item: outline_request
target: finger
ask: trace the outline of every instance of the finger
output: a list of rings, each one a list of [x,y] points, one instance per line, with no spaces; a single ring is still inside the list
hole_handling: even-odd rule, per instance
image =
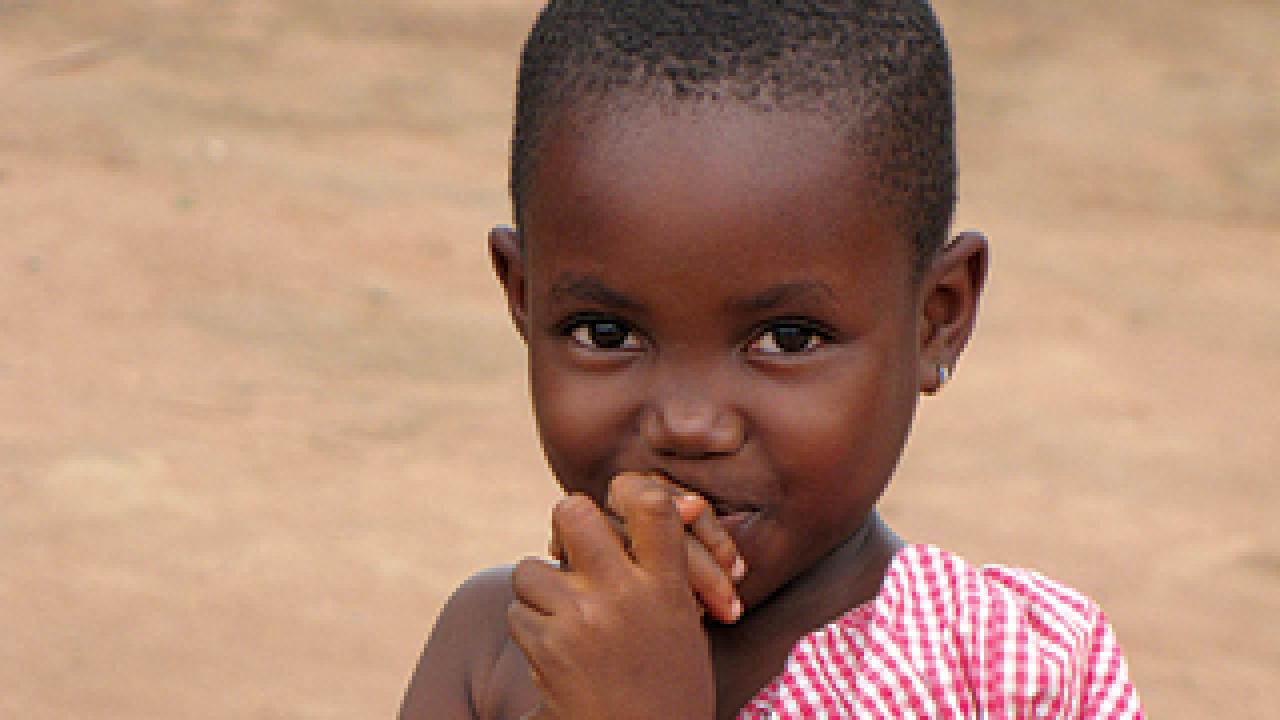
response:
[[[507,615],[508,634],[524,655],[529,667],[530,675],[541,696],[538,705],[521,717],[522,719],[553,720],[559,716],[548,701],[551,692],[541,665],[543,641],[546,619],[535,610],[517,600],[508,604]]]
[[[628,562],[625,549],[603,512],[586,496],[575,494],[562,499],[553,510],[553,533],[559,538],[566,562],[573,572],[600,577],[606,577],[620,570]]]
[[[519,600],[514,600],[507,606],[507,625],[509,635],[520,649],[531,667],[536,668],[539,657],[540,638],[545,621],[545,617]]]
[[[691,520],[686,521],[690,531],[707,550],[728,576],[735,582],[742,580],[746,573],[746,565],[732,538],[719,521],[710,505],[702,497],[694,495],[700,502],[691,504],[701,506]],[[682,503],[689,502],[682,499]]]
[[[676,501],[683,523],[688,524],[706,503],[705,499],[698,495],[680,487],[671,481],[669,477],[659,472],[627,472],[615,475],[614,480],[624,477],[644,480],[662,488]],[[612,497],[609,497],[609,507],[611,511],[617,512],[612,503]],[[691,500],[682,500],[687,497]]]
[[[573,601],[566,583],[567,575],[546,561],[536,558],[524,558],[513,570],[511,576],[512,589],[517,599],[525,605],[543,615],[553,615]]]
[[[682,583],[687,576],[685,532],[672,495],[649,476],[619,475],[610,485],[609,502],[623,520],[627,536],[631,542],[631,553],[638,565],[652,572],[680,578]]]
[[[707,549],[696,539],[686,535],[685,540],[687,550],[689,583],[700,603],[713,617],[725,624],[731,624],[737,621],[742,613],[742,605],[732,580]]]
[[[709,502],[702,496],[679,487],[670,482],[666,477],[659,474],[652,474],[645,477],[651,477],[672,493],[681,519],[685,525],[707,548],[733,580],[737,582],[745,577],[746,565],[731,537],[716,518],[714,511]]]
[[[560,565],[560,569],[570,569],[565,557],[563,547],[557,532],[553,526],[552,536],[548,546],[548,554]],[[607,514],[605,518],[615,535],[620,545],[629,550],[630,541],[626,536],[622,521],[618,518]]]
[[[536,611],[517,600],[508,604],[507,615],[508,634],[523,654],[529,667],[531,677],[540,694],[539,705],[523,717],[531,717],[546,720],[557,717],[547,700],[550,696],[550,688],[541,665],[544,632],[546,619]]]
[[[553,524],[551,537],[548,543],[547,555],[564,570],[570,569],[557,525]],[[620,543],[625,547],[627,543],[622,527],[621,521],[614,517],[606,515],[605,518],[613,529]]]
[[[540,702],[536,708],[521,716],[520,720],[556,720],[557,716],[548,709],[544,702]]]
[[[548,701],[550,694],[549,686],[541,672],[537,668],[530,666],[530,676],[541,696],[533,709],[521,716],[521,720],[552,720],[559,717],[553,710]]]
[[[687,526],[694,522],[703,511],[710,508],[709,502],[703,496],[690,492],[680,492],[675,495],[675,502],[683,523]]]
[[[710,554],[694,536],[686,534],[687,556],[690,578],[690,585],[699,599],[699,610],[701,614],[710,613],[722,622],[729,623],[736,619],[734,604],[737,597],[731,581],[724,571],[720,569]],[[623,546],[630,552],[630,541],[625,535],[625,531],[622,521],[610,515],[608,519]]]

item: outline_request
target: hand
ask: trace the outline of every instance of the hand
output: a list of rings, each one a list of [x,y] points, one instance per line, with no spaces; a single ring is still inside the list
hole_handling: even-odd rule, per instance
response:
[[[698,603],[688,581],[687,545],[683,519],[671,494],[650,476],[626,475],[613,481],[608,504],[622,521],[631,549],[626,548],[602,510],[584,496],[571,496],[558,503],[552,521],[568,565],[563,569],[537,559],[526,559],[513,571],[512,582],[516,598],[507,612],[511,636],[524,653],[543,695],[543,705],[528,717],[540,719],[601,720],[608,718],[711,718],[714,713],[714,682],[707,636],[701,621]]]
[[[651,473],[623,473],[614,478],[614,483],[624,477],[642,478],[655,483],[671,495],[684,525],[687,529],[686,542],[688,582],[706,612],[722,623],[731,624],[737,621],[742,613],[742,604],[734,586],[746,576],[746,565],[732,539],[718,521],[712,508],[705,498],[677,487],[661,474]],[[608,519],[624,546],[629,544],[623,524],[617,517],[619,510],[613,506],[611,493],[609,510],[616,516]],[[552,539],[549,544],[549,554],[563,564],[565,559],[559,536],[553,527]]]

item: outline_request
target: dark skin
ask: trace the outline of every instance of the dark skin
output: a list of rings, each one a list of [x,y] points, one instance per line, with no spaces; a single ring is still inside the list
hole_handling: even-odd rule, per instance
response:
[[[920,393],[938,390],[939,366],[952,367],[971,334],[986,268],[987,242],[978,234],[962,234],[936,255],[921,275],[912,272],[913,253],[893,210],[879,199],[873,178],[820,116],[706,105],[666,111],[643,107],[581,123],[571,112],[544,140],[520,232],[498,227],[489,237],[495,267],[528,352],[535,418],[552,471],[569,496],[553,512],[553,530],[566,564],[535,561],[479,575],[457,592],[438,620],[405,699],[402,718],[729,718],[777,674],[797,639],[874,597],[899,541],[873,510],[900,457]],[[726,569],[740,553],[748,569],[735,591]],[[725,612],[737,596],[746,613]]]

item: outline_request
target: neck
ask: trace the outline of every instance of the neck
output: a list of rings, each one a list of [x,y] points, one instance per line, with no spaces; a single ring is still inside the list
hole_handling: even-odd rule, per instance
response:
[[[874,598],[879,591],[888,565],[903,543],[873,510],[862,527],[818,562],[750,611],[737,623],[731,626],[709,625],[708,630],[716,670],[718,702],[722,708],[738,708],[780,671],[790,650],[800,638]]]
[[[797,633],[796,638],[833,620],[875,597],[879,590],[889,563],[904,543],[873,510],[859,529],[824,557],[754,608],[737,625],[716,627],[712,633],[717,636],[759,632],[764,629],[771,635]]]

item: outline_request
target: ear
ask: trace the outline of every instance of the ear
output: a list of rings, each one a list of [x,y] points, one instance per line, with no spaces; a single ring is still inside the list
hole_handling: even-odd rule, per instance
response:
[[[960,234],[937,254],[921,281],[920,292],[921,324],[918,380],[921,391],[930,394],[936,393],[953,373],[954,368],[974,329],[979,301],[987,273],[989,249],[986,237],[981,232],[967,231]]]
[[[494,227],[489,234],[488,241],[491,260],[496,275],[503,289],[513,323],[523,339],[527,340],[527,314],[526,279],[522,244],[517,230],[510,226],[500,225]]]

